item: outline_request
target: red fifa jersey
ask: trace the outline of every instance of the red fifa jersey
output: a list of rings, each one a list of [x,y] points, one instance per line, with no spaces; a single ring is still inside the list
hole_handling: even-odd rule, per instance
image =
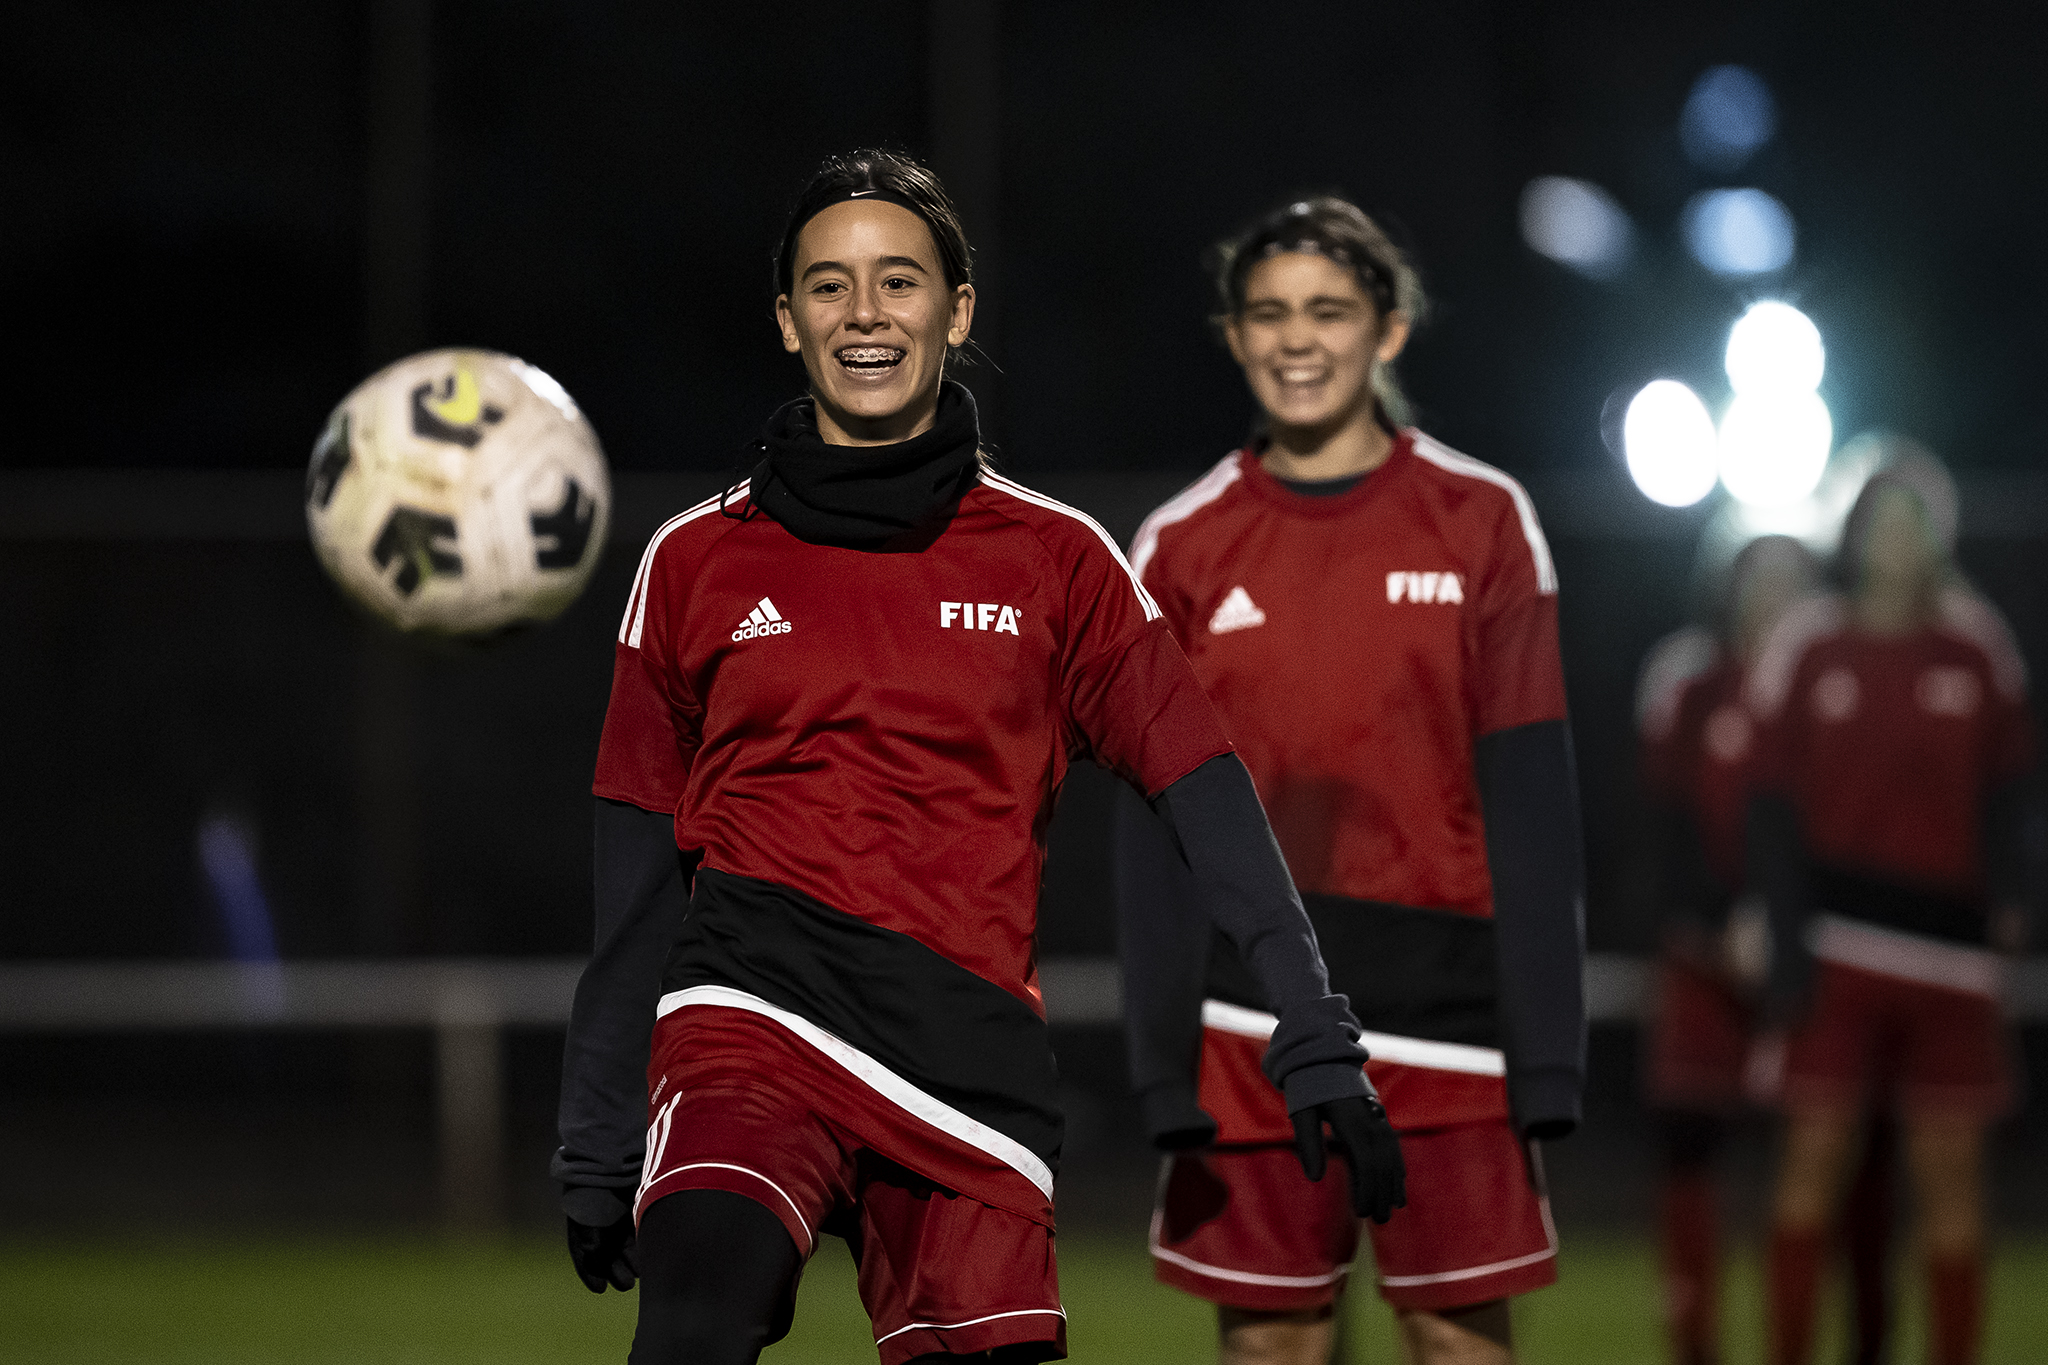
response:
[[[1744,827],[1756,727],[1742,699],[1743,669],[1702,630],[1689,628],[1663,640],[1647,660],[1638,701],[1638,727],[1645,784],[1653,794],[1689,813],[1695,824],[1711,873],[1731,893],[1744,885]]]
[[[1145,521],[1134,543],[1133,565],[1172,626],[1252,775],[1295,880],[1303,891],[1490,916],[1491,888],[1473,761],[1473,741],[1482,734],[1565,717],[1553,560],[1527,495],[1510,476],[1409,429],[1399,434],[1388,460],[1347,493],[1324,497],[1297,494],[1267,472],[1251,449],[1235,452]]]
[[[1032,950],[1046,826],[1069,761],[1090,756],[1152,795],[1231,746],[1155,606],[1106,532],[1078,511],[988,473],[934,542],[916,552],[878,553],[804,543],[767,516],[726,516],[715,499],[671,519],[647,546],[617,639],[614,682],[593,785],[596,795],[674,814],[679,847],[703,850],[703,867],[787,886],[844,913],[908,936],[1041,1010]],[[736,513],[748,494],[743,483],[727,502]]]
[[[2034,758],[2024,664],[1996,611],[1975,596],[1955,589],[1944,594],[1933,626],[1902,637],[1878,637],[1855,629],[1840,597],[1818,598],[1792,608],[1768,636],[1746,685],[1746,699],[1761,728],[1756,770],[1759,787],[1788,795],[1800,813],[1803,833],[1813,860],[1911,886],[1971,899],[1984,895],[1983,821],[1990,790],[2027,772]]]

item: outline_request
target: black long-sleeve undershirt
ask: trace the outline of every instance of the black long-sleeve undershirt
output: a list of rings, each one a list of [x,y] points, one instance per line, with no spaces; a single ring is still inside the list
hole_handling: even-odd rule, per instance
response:
[[[1192,887],[1206,915],[1177,912],[1182,923],[1125,919],[1121,954],[1128,983],[1135,963],[1172,964],[1183,1018],[1191,1012],[1198,1046],[1201,974],[1206,964],[1209,924],[1221,930],[1254,973],[1278,1023],[1261,1065],[1284,1092],[1289,1113],[1366,1090],[1360,1069],[1368,1054],[1357,1041],[1360,1029],[1343,996],[1332,994],[1315,936],[1247,770],[1235,753],[1211,759],[1167,788],[1150,804],[1163,840],[1153,855],[1173,863],[1180,885]],[[1192,1108],[1191,1089],[1166,1101]],[[1180,1116],[1207,1126],[1198,1109]],[[1188,980],[1195,981],[1190,1012],[1186,993]],[[1189,1054],[1185,1036],[1177,1043],[1181,1057]]]
[[[1510,1108],[1519,1129],[1530,1137],[1555,1138],[1570,1133],[1580,1121],[1587,1032],[1583,980],[1585,951],[1583,850],[1575,762],[1568,725],[1558,719],[1482,735],[1474,744],[1474,762],[1482,804],[1494,904],[1500,1016],[1506,1047]]]
[[[1113,873],[1124,1004],[1124,1026],[1131,1081],[1149,1135],[1162,1147],[1197,1146],[1212,1139],[1217,1127],[1198,1102],[1201,1019],[1212,933],[1191,873],[1170,828],[1133,789],[1118,791],[1115,811]]]
[[[1494,881],[1500,1003],[1513,1114],[1521,1131],[1537,1137],[1560,1137],[1578,1123],[1585,1062],[1583,874],[1576,781],[1568,729],[1558,720],[1482,736],[1474,752]],[[1117,817],[1115,873],[1125,989],[1127,1046],[1133,1083],[1154,1139],[1168,1145],[1192,1141],[1215,1128],[1198,1106],[1196,1081],[1210,936],[1208,907],[1166,828],[1134,797],[1121,801]]]
[[[663,967],[687,917],[692,862],[676,847],[673,815],[600,798],[595,802],[593,856],[595,927],[593,954],[578,983],[566,1043],[558,1122],[561,1145],[550,1164],[553,1177],[565,1187],[565,1208],[582,1222],[601,1226],[624,1214],[640,1177],[646,1119],[646,1071]]]
[[[2009,929],[2016,931],[2015,939],[1997,945],[2009,951],[2023,950],[2038,914],[2048,876],[2048,816],[2037,779],[2031,774],[1998,786],[1987,798],[1984,827],[1987,888],[1995,907],[2017,911],[2023,922]]]

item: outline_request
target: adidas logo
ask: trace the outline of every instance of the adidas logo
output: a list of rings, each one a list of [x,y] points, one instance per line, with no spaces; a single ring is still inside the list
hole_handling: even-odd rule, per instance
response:
[[[1386,575],[1387,596],[1389,603],[1398,603],[1404,600],[1414,603],[1460,604],[1464,601],[1460,577],[1454,573],[1395,571]]]
[[[1267,619],[1265,613],[1257,607],[1242,586],[1236,586],[1231,589],[1210,619],[1208,628],[1212,634],[1221,634],[1263,625]]]
[[[789,633],[792,624],[783,618],[769,599],[765,596],[757,604],[739,628],[732,632],[731,639],[738,642],[757,637]]]

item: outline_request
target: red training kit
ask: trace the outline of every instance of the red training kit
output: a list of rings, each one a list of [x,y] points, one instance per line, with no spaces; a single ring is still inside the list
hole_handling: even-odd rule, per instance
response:
[[[1388,460],[1349,492],[1304,497],[1273,477],[1250,449],[1235,452],[1145,521],[1134,543],[1132,563],[1175,631],[1253,776],[1295,881],[1310,903],[1334,982],[1343,988],[1347,944],[1319,914],[1318,895],[1486,919],[1493,910],[1473,746],[1480,735],[1565,717],[1553,561],[1525,491],[1506,475],[1411,430],[1398,434]],[[1460,1046],[1451,1030],[1410,1037],[1410,1027],[1375,1021],[1376,993],[1352,989],[1352,1004],[1368,1030],[1369,1071],[1399,1129],[1506,1117],[1504,1068],[1498,1046]],[[1258,1096],[1250,1087],[1228,1085],[1206,1066],[1202,1099],[1221,1126],[1220,1141],[1285,1140],[1290,1126],[1277,1105],[1232,1105],[1229,1095]],[[1485,1009],[1491,1019],[1489,962]]]
[[[678,846],[701,851],[688,934],[668,960],[656,1057],[702,1007],[746,1012],[799,1040],[815,1072],[852,1077],[844,1116],[876,1151],[978,1201],[1048,1219],[1061,1124],[1035,969],[1035,921],[1046,825],[1069,762],[1092,757],[1152,795],[1230,747],[1179,648],[1113,542],[1083,514],[987,473],[933,541],[907,553],[878,553],[807,543],[767,516],[745,514],[747,486],[671,519],[649,543],[622,623],[595,785],[596,795],[675,815]],[[810,1089],[797,1070],[762,1063]]]

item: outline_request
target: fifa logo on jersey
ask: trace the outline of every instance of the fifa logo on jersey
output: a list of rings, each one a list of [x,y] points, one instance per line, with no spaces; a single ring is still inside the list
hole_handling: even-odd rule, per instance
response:
[[[783,618],[769,599],[764,596],[738,628],[732,632],[731,638],[735,643],[758,637],[789,633],[792,628],[790,622]]]
[[[957,620],[960,628],[971,630],[992,631],[1019,635],[1018,622],[1022,614],[1020,610],[1007,605],[984,603],[941,601],[939,605],[941,628],[953,629]]]
[[[1386,575],[1387,598],[1390,603],[1399,603],[1405,600],[1412,603],[1462,604],[1464,598],[1460,578],[1456,573],[1395,571]]]

